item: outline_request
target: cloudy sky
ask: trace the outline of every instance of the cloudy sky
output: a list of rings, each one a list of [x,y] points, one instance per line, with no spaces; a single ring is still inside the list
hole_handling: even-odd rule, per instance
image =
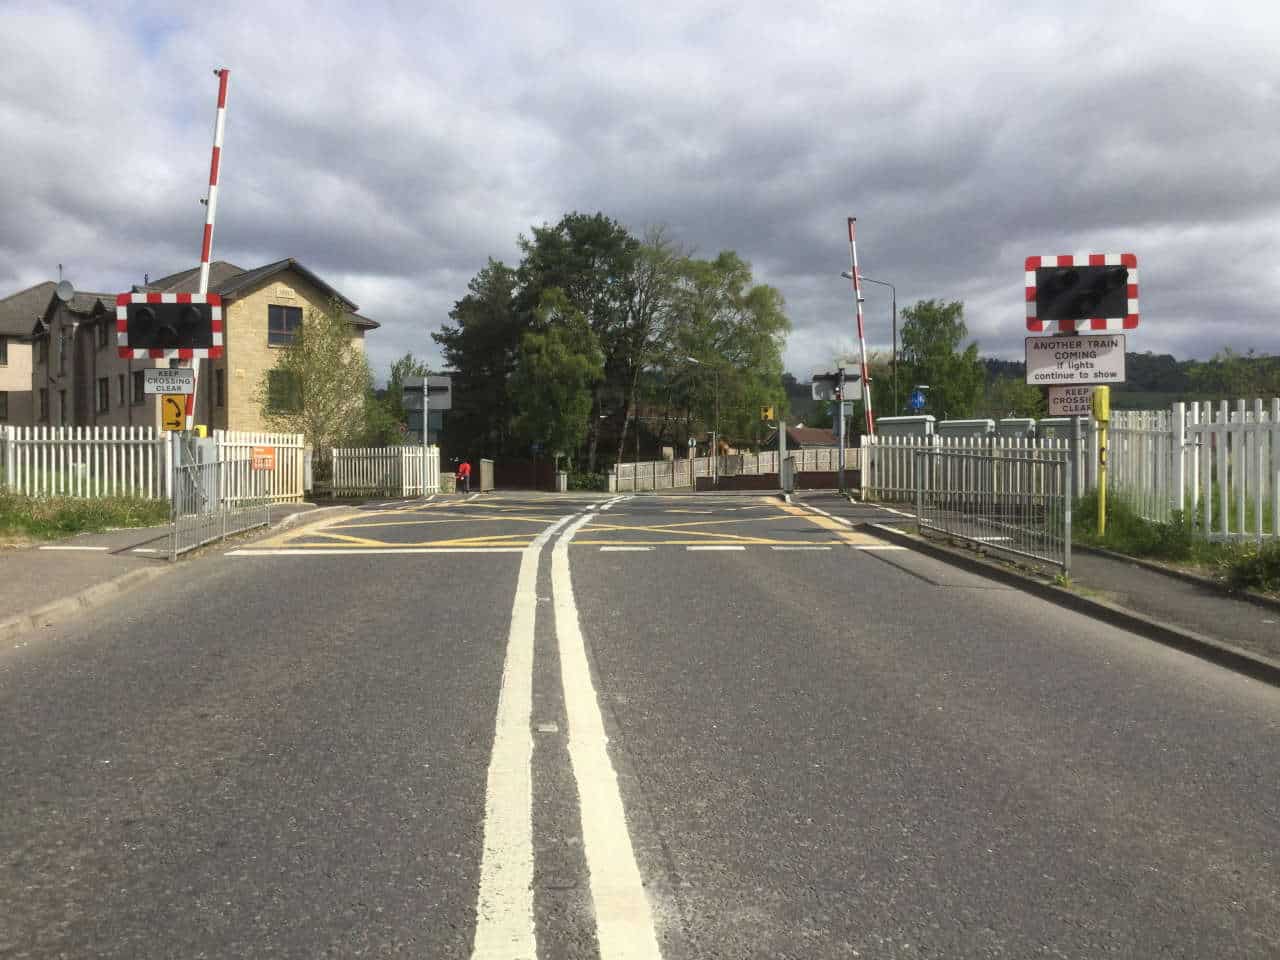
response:
[[[368,341],[378,374],[405,350],[439,360],[431,337],[487,257],[517,261],[516,236],[567,211],[603,211],[637,230],[658,223],[701,255],[734,248],[785,295],[794,328],[787,347],[787,369],[802,376],[854,341],[845,217],[856,215],[862,273],[896,284],[900,307],[928,297],[964,300],[970,329],[985,354],[1014,357],[1023,351],[1023,258],[1032,253],[1133,252],[1140,258],[1142,319],[1129,348],[1205,358],[1225,345],[1280,354],[1280,4],[1272,2],[830,2],[496,2],[358,3],[60,4],[0,1],[0,295],[56,275],[59,262],[79,289],[113,292],[197,262],[219,65],[233,71],[214,256],[250,267],[292,255],[322,275],[384,325]],[[874,348],[890,343],[889,291],[867,288],[868,338]]]

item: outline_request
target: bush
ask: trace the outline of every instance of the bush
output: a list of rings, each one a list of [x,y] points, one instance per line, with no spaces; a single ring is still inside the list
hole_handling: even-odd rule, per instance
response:
[[[603,472],[570,471],[568,475],[568,489],[572,491],[607,491],[607,474]]]
[[[1188,561],[1194,559],[1201,544],[1191,520],[1180,512],[1175,511],[1169,523],[1160,523],[1147,520],[1139,516],[1126,501],[1120,498],[1108,498],[1106,534],[1100,539],[1097,535],[1097,496],[1085,496],[1073,505],[1073,537],[1079,542],[1112,549],[1129,555],[1179,561]]]
[[[1256,589],[1271,592],[1280,590],[1280,542],[1273,540],[1257,545],[1242,545],[1223,565],[1228,582],[1234,587],[1241,589]]]
[[[140,498],[109,498],[87,499],[56,497],[28,497],[0,492],[0,533],[19,533],[38,538],[53,538],[85,532],[97,532],[111,528],[151,526],[168,522],[170,518],[169,501]]]

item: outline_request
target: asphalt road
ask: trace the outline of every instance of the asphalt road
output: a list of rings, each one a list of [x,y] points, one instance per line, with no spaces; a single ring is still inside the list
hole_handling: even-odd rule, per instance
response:
[[[1280,691],[882,542],[836,520],[764,497],[479,497],[377,508],[182,564],[176,573],[73,624],[21,637],[0,658],[0,955],[19,957],[797,957],[1272,957],[1280,955]]]

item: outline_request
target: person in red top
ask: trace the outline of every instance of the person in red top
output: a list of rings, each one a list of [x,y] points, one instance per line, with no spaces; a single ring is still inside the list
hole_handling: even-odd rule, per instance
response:
[[[471,466],[467,460],[462,460],[457,469],[457,484],[463,492],[469,493],[469,484],[471,472]]]

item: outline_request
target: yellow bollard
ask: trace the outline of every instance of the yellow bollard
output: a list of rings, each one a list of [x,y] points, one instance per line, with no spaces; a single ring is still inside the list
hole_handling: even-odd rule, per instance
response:
[[[1106,523],[1107,460],[1108,428],[1110,408],[1109,401],[1110,387],[1103,385],[1095,388],[1092,400],[1094,418],[1098,425],[1099,448],[1098,485],[1098,534],[1101,538],[1105,535]]]

